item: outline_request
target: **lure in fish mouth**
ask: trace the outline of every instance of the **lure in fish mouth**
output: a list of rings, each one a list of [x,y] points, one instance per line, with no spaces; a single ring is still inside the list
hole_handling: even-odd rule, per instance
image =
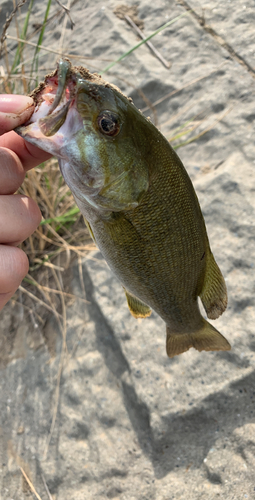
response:
[[[122,142],[125,150],[130,149],[130,142],[123,129],[125,106],[122,96],[115,95],[110,88],[106,88],[98,75],[92,75],[83,68],[73,68],[67,59],[62,59],[58,64],[57,70],[45,78],[45,82],[38,87],[32,94],[36,104],[35,111],[29,121],[15,130],[20,135],[28,141],[53,155],[58,157],[60,166],[63,176],[76,198],[82,202],[86,201],[92,206],[105,211],[114,211],[133,209],[138,205],[149,184],[148,174],[139,154],[128,159],[124,165],[121,157],[123,152],[117,152],[115,138],[122,136]]]
[[[203,217],[193,186],[180,160],[168,142],[162,135],[117,88],[81,67],[72,67],[69,61],[65,59],[60,61],[57,68],[32,94],[35,104],[35,110],[29,121],[16,129],[17,133],[30,142],[57,157],[64,179],[70,188],[83,215],[91,235],[114,273],[123,285],[131,314],[136,318],[149,316],[153,308],[166,323],[167,341],[166,345],[168,357],[172,357],[193,347],[199,350],[230,350],[230,344],[213,326],[202,317],[197,300],[199,295],[209,319],[215,319],[223,313],[227,305],[227,293],[224,279],[211,251]]]

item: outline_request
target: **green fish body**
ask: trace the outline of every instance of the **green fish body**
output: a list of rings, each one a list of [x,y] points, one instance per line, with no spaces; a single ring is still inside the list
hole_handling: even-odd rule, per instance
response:
[[[67,60],[62,60],[53,74],[47,76],[45,80],[33,94],[36,104],[34,115],[27,124],[18,128],[17,132],[25,139],[58,157],[61,170],[85,219],[91,235],[112,270],[124,287],[130,312],[137,318],[149,316],[152,308],[165,321],[167,334],[167,355],[171,357],[194,347],[198,350],[229,350],[230,346],[226,339],[209,323],[202,317],[198,305],[198,295],[202,301],[208,318],[214,319],[224,312],[227,305],[227,294],[224,280],[211,252],[203,217],[192,183],[181,161],[168,142],[150,121],[145,118],[129,100],[118,89],[82,68],[73,68]]]

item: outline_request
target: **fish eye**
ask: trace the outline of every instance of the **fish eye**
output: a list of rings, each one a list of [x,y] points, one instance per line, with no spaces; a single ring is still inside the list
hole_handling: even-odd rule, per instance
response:
[[[98,117],[98,125],[101,132],[105,135],[113,137],[115,136],[119,133],[120,129],[120,124],[118,115],[110,111],[103,111]]]

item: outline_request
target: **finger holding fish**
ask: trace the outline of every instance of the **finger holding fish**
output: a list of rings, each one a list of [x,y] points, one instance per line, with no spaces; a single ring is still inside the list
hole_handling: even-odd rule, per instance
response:
[[[27,255],[16,246],[33,233],[41,219],[41,213],[36,203],[28,197],[14,194],[23,182],[25,175],[25,170],[39,163],[50,155],[29,144],[11,130],[25,121],[31,116],[34,109],[33,100],[29,97],[13,95],[0,95],[0,211],[0,310],[14,293],[27,273],[29,265]]]

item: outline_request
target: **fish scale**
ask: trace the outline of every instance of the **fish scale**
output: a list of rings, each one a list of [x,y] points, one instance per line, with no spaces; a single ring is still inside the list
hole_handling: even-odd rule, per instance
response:
[[[224,279],[210,249],[204,221],[197,197],[189,177],[179,158],[168,142],[152,123],[146,119],[120,90],[80,67],[72,67],[70,61],[63,59],[53,74],[45,76],[45,81],[32,93],[36,106],[34,114],[28,122],[16,130],[24,139],[57,156],[63,177],[69,186],[82,213],[90,233],[110,267],[124,287],[130,312],[136,317],[147,317],[153,308],[166,322],[167,344],[167,354],[171,357],[186,351],[191,347],[201,350],[229,350],[231,345],[200,313],[197,297],[200,296],[208,317],[214,319],[224,312],[227,305],[227,293]],[[36,116],[43,102],[43,112]]]
[[[135,294],[154,309],[165,319],[171,315],[171,324],[174,320],[174,310],[183,310],[182,316],[182,322],[191,323],[193,318],[197,322],[196,314],[197,310],[193,306],[198,281],[197,275],[202,272],[205,265],[201,260],[205,245],[202,239],[194,236],[198,233],[199,222],[203,227],[203,220],[195,197],[192,202],[187,198],[188,190],[182,189],[176,198],[176,193],[174,179],[176,175],[171,175],[167,183],[158,182],[153,184],[139,206],[134,210],[123,213],[116,235],[116,225],[104,222],[104,230],[101,221],[92,224],[92,229],[98,245],[110,266],[120,278],[124,285],[131,293]],[[200,217],[192,219],[192,224],[187,224],[187,217],[195,204]],[[130,222],[130,229],[133,228],[141,238],[136,238],[126,231],[126,221]],[[123,272],[124,262],[120,257],[125,253],[125,259],[132,265],[127,267],[128,271],[124,277]],[[183,184],[191,182],[183,169],[184,178]],[[112,263],[113,247],[119,253]],[[179,217],[179,204],[182,204],[182,218]],[[139,275],[139,284],[134,285],[135,277]],[[190,301],[192,309],[192,316],[187,306]],[[105,241],[105,233],[109,233],[109,239]],[[159,196],[154,195],[157,188],[159,189]],[[156,227],[151,223],[153,219],[156,223]],[[117,248],[117,241],[122,242]],[[166,177],[166,173],[164,168],[164,180]],[[197,265],[196,266],[194,256],[196,256]],[[168,314],[163,310],[168,308]],[[104,237],[103,242],[101,238],[102,233]],[[174,306],[172,312],[170,304]],[[157,221],[163,221],[160,225]]]

